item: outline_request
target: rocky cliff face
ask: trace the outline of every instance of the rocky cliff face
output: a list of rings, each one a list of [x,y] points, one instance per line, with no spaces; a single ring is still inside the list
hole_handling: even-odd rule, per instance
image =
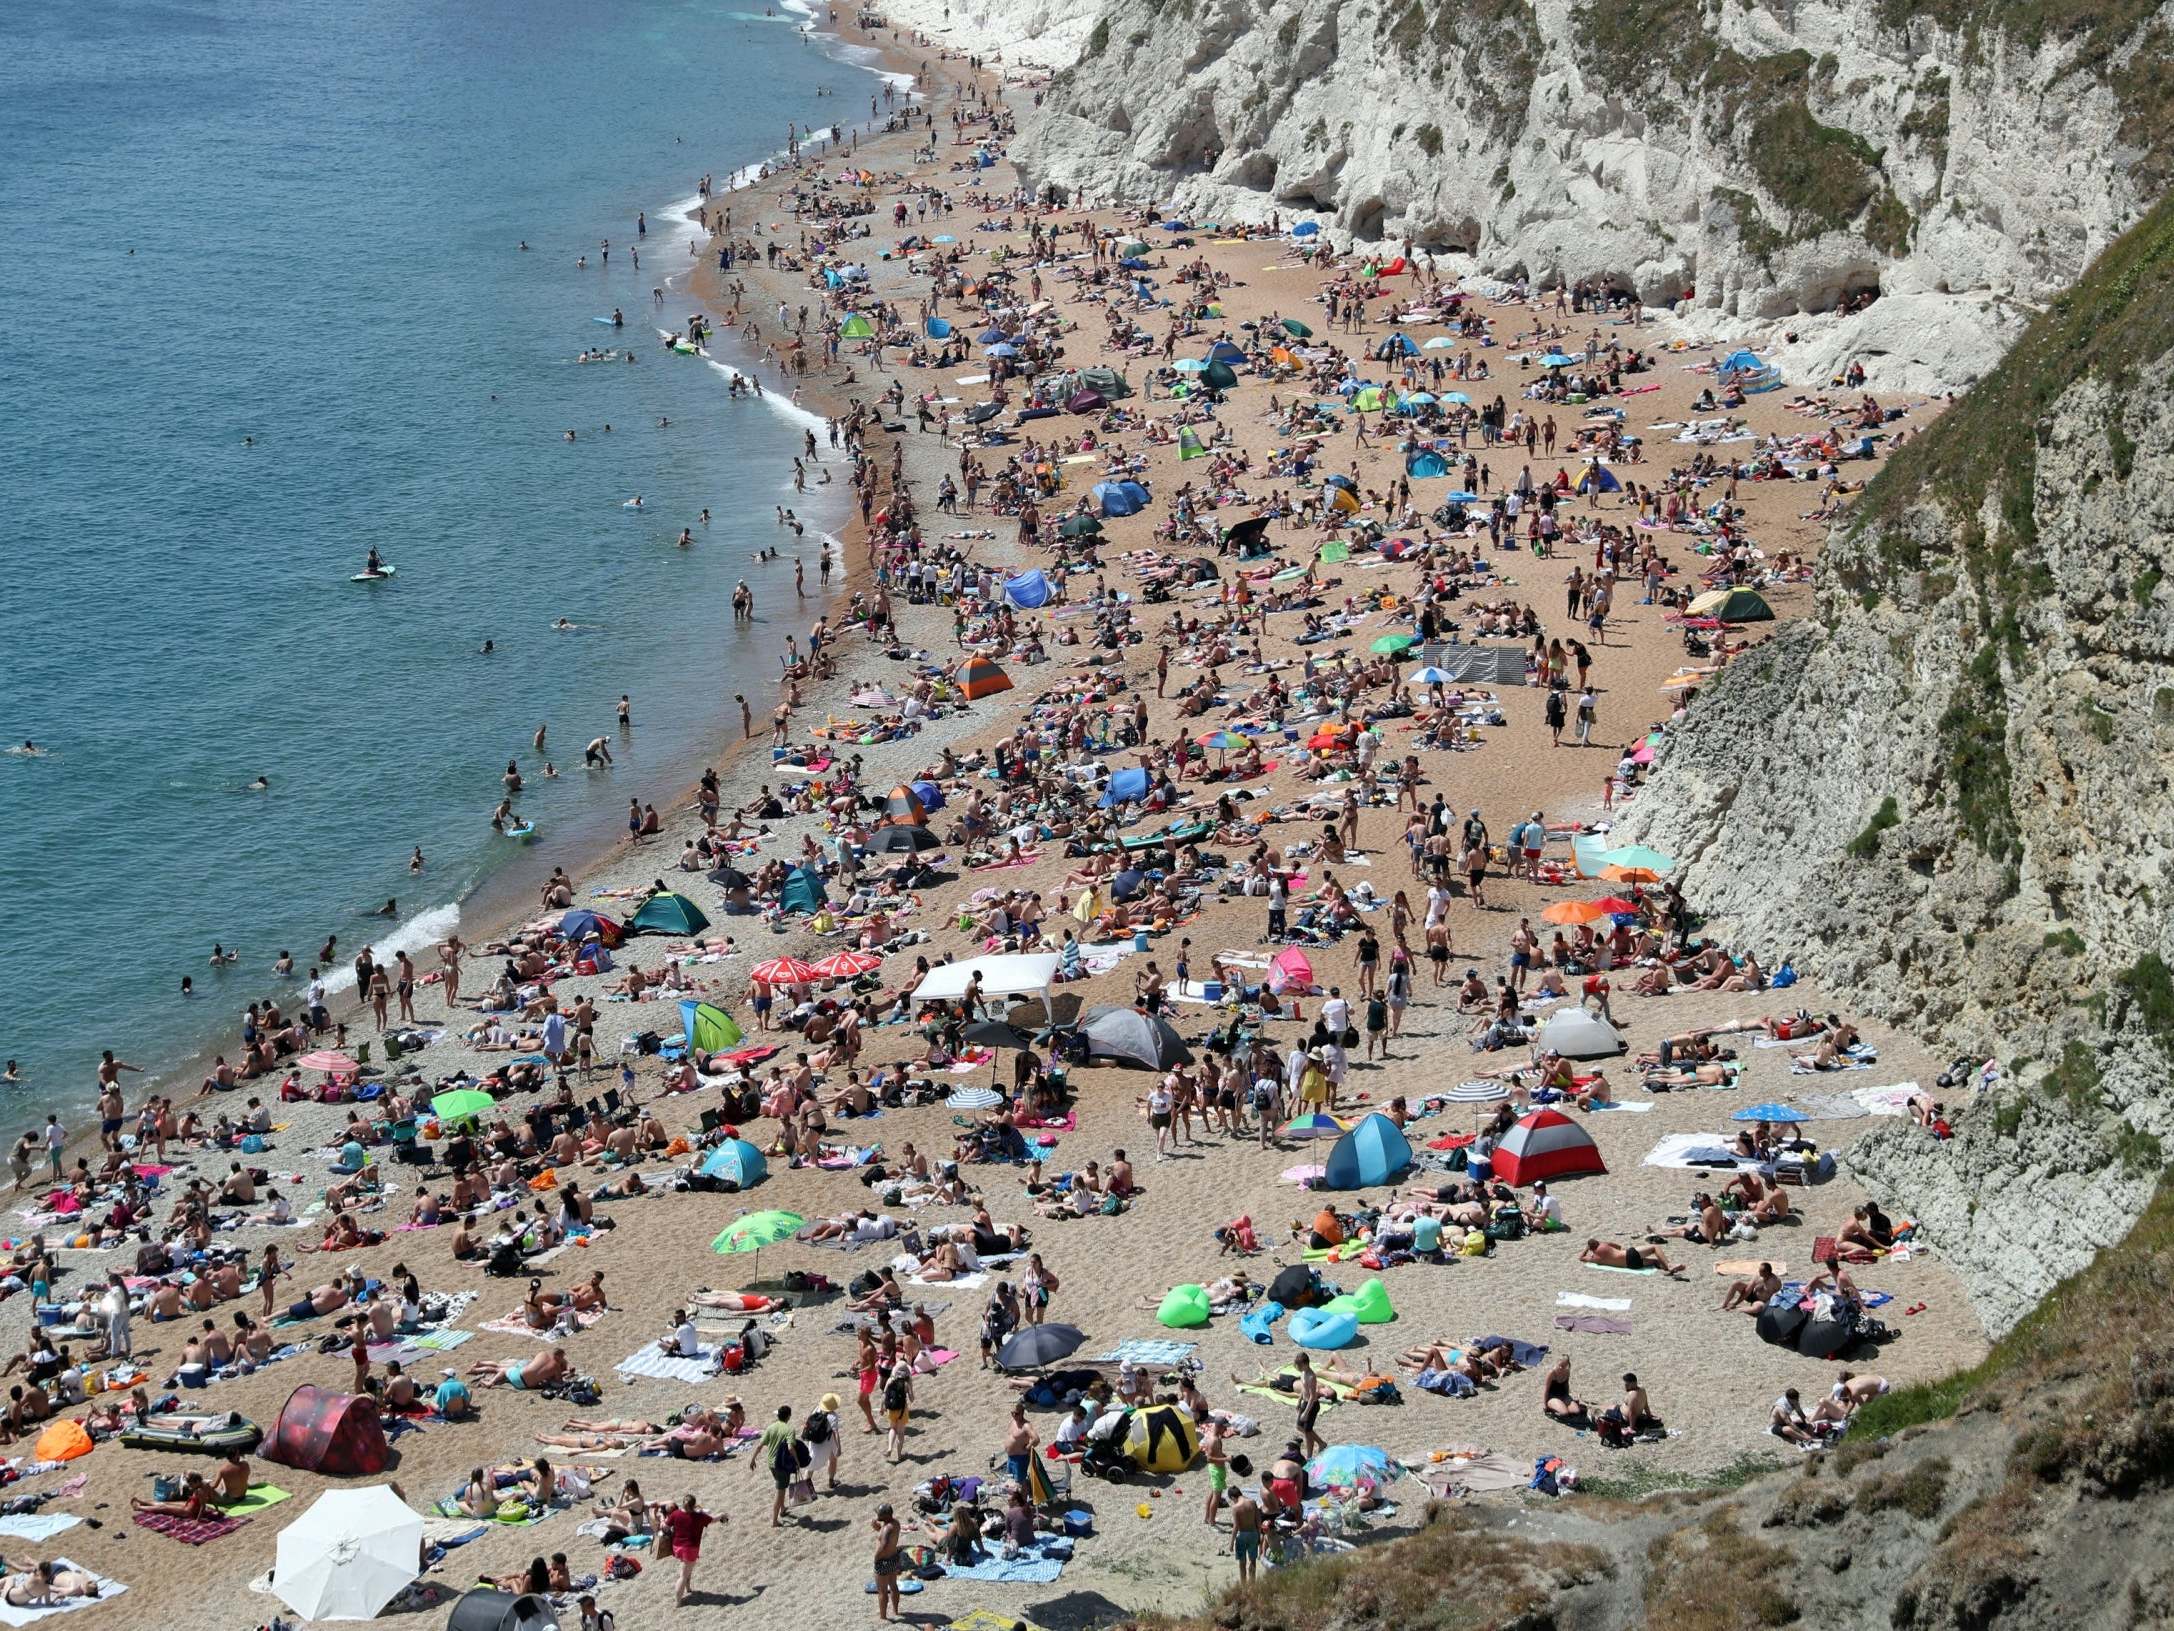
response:
[[[2174,404],[2174,203],[2161,204],[2030,328],[2009,358],[1916,446],[1901,450],[1828,545],[1814,619],[1784,631],[1708,689],[1629,825],[1638,838],[1686,859],[1691,893],[1726,936],[1815,970],[1853,1003],[2002,1065],[2009,1080],[1968,1114],[1950,1147],[1897,1128],[1852,1156],[1870,1181],[1921,1217],[1967,1276],[1988,1327],[2002,1331],[2098,1248],[2124,1235],[2161,1164],[2161,1140],[2174,1134],[2174,927],[2174,581]]]
[[[1015,149],[1030,180],[1210,216],[1317,218],[1343,238],[1422,245],[1482,273],[1617,277],[1653,303],[1678,301],[1729,320],[1791,319],[1803,342],[1795,371],[1821,380],[1845,356],[1864,357],[1881,383],[1936,389],[1982,376],[2035,308],[2061,289],[2158,194],[2174,147],[2174,7],[2123,0],[2088,10],[2077,0],[1881,0],[1795,5],[1752,0],[1104,0],[1060,21],[1042,0],[978,0],[974,16],[997,37],[1032,41],[1027,57],[1057,63],[1077,49]],[[1870,288],[1882,301],[1845,325],[1800,320]],[[910,0],[909,19],[934,24],[941,0]]]

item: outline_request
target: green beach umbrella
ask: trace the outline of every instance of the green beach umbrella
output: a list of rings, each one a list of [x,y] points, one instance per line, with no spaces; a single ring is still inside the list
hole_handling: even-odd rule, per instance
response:
[[[749,1214],[736,1220],[712,1241],[712,1251],[719,1254],[755,1252],[789,1238],[805,1225],[805,1219],[798,1214],[781,1210],[766,1210]]]
[[[1377,638],[1371,644],[1369,649],[1374,652],[1388,654],[1400,653],[1419,643],[1417,637],[1409,634],[1388,634]]]
[[[1060,535],[1067,538],[1098,535],[1103,529],[1101,521],[1090,514],[1076,513],[1066,518],[1059,526]]]
[[[1300,338],[1312,338],[1313,330],[1301,321],[1290,318],[1283,318],[1280,325],[1287,333]]]
[[[840,329],[840,337],[847,339],[855,339],[872,337],[874,331],[867,319],[859,314],[855,314],[847,319]]]
[[[481,1116],[491,1111],[496,1102],[488,1092],[464,1088],[439,1095],[431,1103],[431,1113],[442,1123],[456,1122]]]
[[[1649,847],[1641,845],[1630,845],[1604,852],[1601,859],[1606,864],[1627,868],[1644,868],[1661,873],[1672,871],[1676,864],[1674,859]]]

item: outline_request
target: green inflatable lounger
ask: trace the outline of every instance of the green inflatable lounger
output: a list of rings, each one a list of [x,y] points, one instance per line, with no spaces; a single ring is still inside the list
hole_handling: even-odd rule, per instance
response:
[[[216,1455],[253,1452],[264,1437],[261,1428],[236,1412],[154,1414],[118,1435],[122,1445],[132,1448]]]

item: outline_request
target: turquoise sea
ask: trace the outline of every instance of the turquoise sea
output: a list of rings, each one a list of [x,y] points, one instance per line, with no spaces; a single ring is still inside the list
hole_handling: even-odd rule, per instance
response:
[[[810,620],[792,605],[792,537],[775,526],[803,426],[788,409],[728,399],[723,369],[661,351],[656,332],[693,309],[686,213],[704,171],[723,177],[782,148],[788,127],[864,115],[872,75],[796,35],[806,17],[683,0],[423,0],[33,3],[0,23],[0,150],[8,155],[9,270],[0,279],[0,491],[6,495],[0,633],[0,811],[0,1049],[27,1081],[0,1110],[85,1103],[98,1048],[173,1074],[276,983],[269,966],[282,947],[304,963],[323,941],[427,944],[500,868],[576,854],[619,826],[630,794],[662,804],[690,784],[740,690],[768,694],[783,633]],[[518,806],[541,834],[524,856],[487,826],[510,757],[530,780]],[[744,575],[766,620],[735,632],[727,597]],[[585,775],[581,744],[612,734],[617,769]],[[372,546],[399,571],[390,583],[350,583]],[[633,345],[638,363],[578,364],[585,347]],[[620,740],[612,711],[631,693],[637,730]],[[209,968],[213,943],[240,950],[239,964]],[[392,897],[394,923],[362,915]],[[623,334],[593,322],[620,307]]]

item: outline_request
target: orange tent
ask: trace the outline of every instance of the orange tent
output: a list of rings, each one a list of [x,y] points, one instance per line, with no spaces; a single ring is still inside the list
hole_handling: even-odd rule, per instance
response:
[[[84,1427],[74,1420],[65,1418],[55,1421],[45,1428],[36,1441],[33,1452],[35,1459],[44,1462],[67,1461],[89,1454],[93,1448],[93,1443]]]
[[[890,822],[898,824],[927,825],[927,814],[923,802],[910,786],[901,783],[891,791],[885,802],[886,817]]]
[[[959,673],[959,683],[964,696],[970,701],[1013,689],[1013,683],[1007,674],[994,662],[986,658],[975,658],[964,665]]]

